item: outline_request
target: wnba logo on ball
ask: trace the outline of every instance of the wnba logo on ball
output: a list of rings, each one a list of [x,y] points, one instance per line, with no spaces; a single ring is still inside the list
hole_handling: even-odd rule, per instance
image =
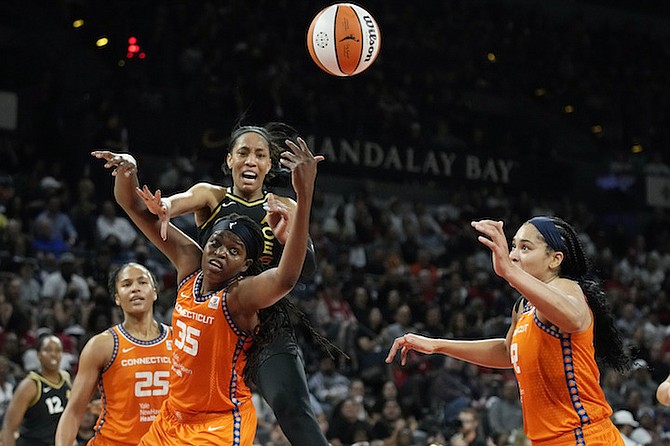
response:
[[[320,11],[311,22],[307,35],[307,46],[310,55],[319,68],[335,76],[351,76],[366,70],[375,60],[379,52],[381,40],[379,27],[370,13],[359,6],[349,3],[339,3],[327,7]]]

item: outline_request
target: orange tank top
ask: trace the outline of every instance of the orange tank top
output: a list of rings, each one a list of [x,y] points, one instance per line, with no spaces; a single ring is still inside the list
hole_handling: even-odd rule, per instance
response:
[[[245,351],[251,344],[251,336],[235,326],[227,306],[227,292],[230,284],[223,289],[205,296],[201,296],[202,276],[201,271],[197,271],[183,280],[180,285],[172,318],[174,334],[174,346],[170,392],[168,401],[178,418],[182,416],[184,420],[199,414],[232,411],[237,412],[238,406],[251,400],[251,392],[241,376],[246,362]]]
[[[593,342],[593,321],[588,329],[580,333],[567,334],[559,332],[556,327],[543,324],[536,316],[535,307],[526,303],[514,329],[510,351],[511,361],[519,384],[526,436],[533,441],[548,441],[572,431],[578,439],[583,428],[610,417],[613,411],[607,402],[599,382],[599,372],[595,359],[595,352]]]
[[[114,339],[114,350],[109,363],[105,365],[100,375],[98,385],[101,394],[102,410],[94,428],[95,436],[88,444],[92,446],[96,445],[96,439],[105,440],[112,440],[118,444],[136,445],[151,425],[168,393],[172,351],[171,328],[161,323],[159,337],[153,340],[147,341],[135,338],[125,330],[121,323],[108,329]]]

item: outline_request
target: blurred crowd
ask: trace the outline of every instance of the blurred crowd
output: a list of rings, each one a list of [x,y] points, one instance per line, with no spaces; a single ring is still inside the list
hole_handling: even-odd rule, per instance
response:
[[[599,277],[603,280],[620,329],[637,361],[627,375],[603,369],[602,383],[612,407],[628,410],[649,433],[648,443],[658,441],[670,427],[670,412],[655,403],[655,388],[670,372],[670,303],[667,296],[670,285],[670,213],[658,208],[636,236],[608,227],[582,203],[570,200],[527,203],[520,197],[506,197],[504,203],[492,199],[486,188],[448,191],[439,204],[411,201],[398,196],[384,196],[371,183],[348,196],[320,189],[314,204],[311,232],[319,258],[319,272],[313,281],[300,284],[290,297],[309,317],[313,324],[351,356],[331,358],[299,329],[314,405],[331,439],[339,437],[343,444],[393,437],[398,444],[425,444],[446,441],[465,429],[475,429],[480,439],[510,445],[520,433],[521,415],[515,380],[512,372],[484,369],[445,357],[413,355],[406,366],[383,361],[394,338],[408,332],[462,339],[504,336],[516,293],[493,273],[489,254],[480,247],[468,222],[484,214],[503,219],[507,228],[516,227],[530,215],[557,214],[575,223]],[[79,350],[90,336],[120,321],[120,314],[107,290],[107,276],[115,266],[132,259],[148,266],[160,277],[161,289],[157,309],[157,319],[169,323],[176,283],[172,269],[108,198],[97,196],[88,178],[81,178],[75,191],[50,175],[39,180],[33,199],[13,185],[21,176],[4,176],[0,180],[4,224],[0,225],[0,260],[2,267],[0,294],[0,372],[5,406],[13,387],[27,371],[38,366],[33,345],[37,335],[49,331],[60,335],[66,352],[63,367],[75,374]],[[260,418],[259,443],[281,444],[276,424],[261,400],[257,402]],[[177,221],[188,230],[190,221]]]
[[[110,192],[109,178],[86,152],[91,149],[130,150],[140,161],[145,182],[170,193],[201,179],[219,180],[224,148],[203,149],[202,126],[221,129],[210,136],[224,138],[234,120],[250,109],[255,121],[285,120],[305,133],[343,135],[430,147],[457,148],[472,153],[501,153],[539,166],[526,176],[555,183],[525,191],[499,189],[487,184],[445,184],[426,189],[425,201],[408,195],[406,187],[388,188],[368,181],[353,189],[320,188],[315,198],[311,231],[320,265],[315,279],[299,285],[290,296],[317,328],[350,356],[330,358],[306,333],[299,332],[315,410],[333,446],[354,444],[484,446],[525,445],[518,393],[513,372],[485,369],[448,358],[413,354],[405,367],[383,361],[394,338],[408,332],[463,339],[505,335],[516,293],[492,272],[490,254],[480,246],[468,223],[484,216],[504,220],[506,228],[515,228],[532,215],[555,214],[575,225],[609,296],[618,325],[636,362],[627,374],[602,369],[602,385],[616,413],[615,422],[635,443],[658,445],[670,441],[670,411],[655,401],[655,388],[670,372],[670,208],[650,208],[637,201],[632,211],[602,212],[618,205],[585,201],[573,172],[577,162],[595,161],[635,173],[670,174],[665,148],[670,144],[667,122],[670,99],[668,34],[630,21],[620,23],[564,10],[550,15],[540,9],[494,2],[449,1],[425,7],[415,2],[379,2],[370,7],[382,25],[382,54],[369,73],[334,85],[304,54],[296,55],[290,43],[303,50],[304,24],[315,14],[314,5],[278,0],[229,5],[207,0],[197,9],[182,2],[163,2],[141,23],[152,64],[134,65],[79,108],[66,100],[56,72],[38,79],[26,106],[36,113],[2,144],[3,165],[0,169],[0,418],[18,381],[37,364],[34,342],[41,333],[54,332],[64,341],[63,369],[76,373],[79,350],[91,336],[122,320],[107,289],[108,274],[115,266],[132,259],[144,264],[158,276],[161,286],[156,319],[169,323],[176,286],[174,271],[119,210]],[[270,409],[257,397],[259,445],[287,445]],[[77,122],[77,142],[86,149],[46,156],[46,148],[68,147],[68,121]],[[94,13],[92,2],[59,2],[63,16],[77,8]],[[174,223],[193,235],[193,220],[182,216]],[[570,134],[581,143],[566,153],[564,144]],[[648,151],[631,155],[629,145],[640,144]],[[280,20],[288,11],[302,20]],[[565,104],[575,107],[566,122]],[[590,131],[596,122],[605,129],[600,133]]]

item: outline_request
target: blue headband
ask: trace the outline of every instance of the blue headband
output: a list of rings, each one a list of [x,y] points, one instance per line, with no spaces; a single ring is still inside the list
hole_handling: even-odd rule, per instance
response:
[[[534,217],[527,221],[537,228],[537,229],[543,237],[549,247],[550,247],[555,251],[566,252],[566,246],[554,222],[549,217]]]
[[[246,249],[246,257],[256,261],[261,253],[262,245],[262,238],[260,234],[254,234],[254,229],[250,227],[244,220],[236,220],[234,221],[228,218],[221,218],[216,221],[212,227],[211,235],[218,231],[228,230],[240,238]]]

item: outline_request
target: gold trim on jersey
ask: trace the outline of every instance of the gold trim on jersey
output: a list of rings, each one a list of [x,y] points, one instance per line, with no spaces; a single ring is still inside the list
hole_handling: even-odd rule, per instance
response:
[[[262,198],[257,200],[251,201],[244,200],[244,199],[234,195],[230,190],[230,188],[226,188],[226,194],[216,207],[213,209],[208,218],[199,228],[201,230],[207,227],[218,214],[222,206],[225,199],[228,198],[233,201],[237,203],[246,207],[253,207],[259,205],[267,200],[267,194],[264,194]]]
[[[34,406],[39,400],[41,396],[44,384],[54,389],[58,390],[69,381],[69,374],[63,370],[59,370],[59,374],[61,378],[59,383],[55,383],[46,378],[35,371],[30,371],[27,376],[31,379],[36,382],[38,388],[35,397],[30,401],[29,406],[30,407]]]

